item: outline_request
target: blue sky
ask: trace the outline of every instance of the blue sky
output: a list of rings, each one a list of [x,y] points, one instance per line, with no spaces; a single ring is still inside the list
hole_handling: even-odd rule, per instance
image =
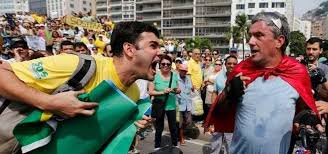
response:
[[[294,11],[296,16],[301,17],[305,12],[314,8],[318,7],[321,2],[328,1],[326,0],[293,0],[294,2]]]

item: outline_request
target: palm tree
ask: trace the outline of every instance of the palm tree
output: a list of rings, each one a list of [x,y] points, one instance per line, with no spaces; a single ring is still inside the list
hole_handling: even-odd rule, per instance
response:
[[[232,26],[230,30],[230,31],[225,34],[225,38],[228,40],[226,41],[230,41],[232,38],[232,47],[235,48],[235,45],[241,43],[242,37],[241,39],[241,34],[239,30],[239,27],[236,26]]]
[[[245,50],[245,40],[247,36],[248,20],[246,15],[244,14],[239,14],[241,15],[237,15],[235,21],[237,29],[239,32],[242,40],[243,54],[243,58],[244,60]]]

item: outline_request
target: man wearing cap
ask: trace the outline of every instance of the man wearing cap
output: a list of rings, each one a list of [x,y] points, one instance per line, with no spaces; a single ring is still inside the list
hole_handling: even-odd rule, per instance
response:
[[[175,70],[178,71],[181,64],[183,64],[183,60],[179,57],[178,56],[175,60],[175,64],[176,66]]]
[[[178,82],[180,90],[181,88],[181,93],[176,95],[177,97],[177,101],[179,105],[180,118],[179,123],[179,134],[180,144],[185,144],[184,138],[183,131],[188,125],[192,121],[191,118],[191,110],[192,106],[191,97],[190,95],[192,90],[193,90],[192,86],[191,79],[187,76],[188,68],[186,64],[180,64],[179,67],[178,72],[179,70],[179,77]]]
[[[238,63],[242,61],[242,59],[240,59],[238,53],[238,49],[236,48],[230,48],[229,51],[229,55],[233,55],[233,56],[237,57],[238,61]]]

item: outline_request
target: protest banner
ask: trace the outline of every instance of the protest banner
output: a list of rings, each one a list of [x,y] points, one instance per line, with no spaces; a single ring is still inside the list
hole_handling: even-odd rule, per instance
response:
[[[65,23],[72,26],[77,27],[81,27],[85,29],[99,31],[103,28],[101,24],[96,22],[93,22],[85,21],[80,18],[75,17],[71,16],[66,16],[64,19],[64,23]]]
[[[42,37],[36,36],[26,36],[26,41],[28,45],[29,48],[35,51],[39,51],[40,50],[45,51],[46,49],[46,45],[45,41]]]

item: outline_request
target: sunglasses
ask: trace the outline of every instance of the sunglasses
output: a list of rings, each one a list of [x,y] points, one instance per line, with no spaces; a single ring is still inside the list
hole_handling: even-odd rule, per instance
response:
[[[161,63],[161,66],[171,66],[171,63]]]
[[[222,64],[215,63],[215,65],[223,66],[222,65]]]
[[[207,61],[211,61],[211,59],[204,59]]]
[[[219,55],[217,53],[213,53],[213,55]]]

